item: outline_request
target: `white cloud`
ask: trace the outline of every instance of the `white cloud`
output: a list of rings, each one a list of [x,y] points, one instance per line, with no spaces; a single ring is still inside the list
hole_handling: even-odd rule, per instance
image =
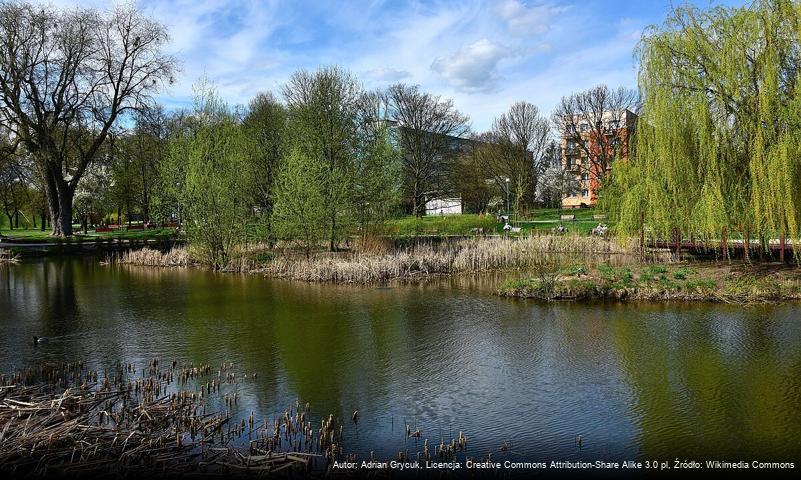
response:
[[[493,89],[497,79],[496,67],[501,60],[511,54],[509,50],[486,39],[482,39],[464,46],[447,58],[436,58],[431,65],[431,69],[439,74],[454,87],[465,92],[485,92]]]
[[[543,35],[548,33],[551,28],[552,17],[556,14],[566,11],[567,7],[558,7],[548,4],[537,5],[528,7],[518,0],[506,0],[498,7],[498,11],[501,17],[505,22],[510,32],[515,35],[522,36]]]

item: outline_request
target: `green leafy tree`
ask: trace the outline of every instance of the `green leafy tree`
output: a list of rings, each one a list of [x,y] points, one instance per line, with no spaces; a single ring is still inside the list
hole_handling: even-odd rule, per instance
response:
[[[314,72],[302,71],[295,72],[283,89],[288,108],[288,141],[301,157],[320,163],[325,167],[324,175],[318,179],[324,195],[322,207],[325,209],[330,251],[336,250],[339,240],[352,224],[354,178],[356,167],[357,129],[357,108],[361,89],[355,78],[348,72],[337,67],[325,67]]]
[[[274,187],[276,175],[284,155],[286,136],[287,113],[286,108],[270,93],[260,93],[250,102],[248,111],[243,122],[244,129],[253,150],[251,155],[250,170],[251,184],[249,190],[252,204],[259,210],[259,217],[266,228],[266,239],[270,244],[275,239],[272,224],[272,216],[275,200]]]
[[[688,6],[676,8],[662,26],[655,26],[645,33],[638,51],[640,62],[640,86],[645,108],[639,122],[634,161],[630,167],[612,173],[616,191],[627,194],[605,196],[612,215],[618,218],[618,230],[626,236],[640,230],[643,221],[659,236],[696,234],[698,238],[725,238],[732,232],[740,232],[747,242],[755,234],[763,240],[788,235],[798,239],[801,232],[801,207],[797,185],[801,184],[801,145],[799,133],[801,122],[801,98],[799,94],[798,67],[801,63],[801,11],[797,2],[786,0],[759,0],[743,8],[715,8],[704,10]]]
[[[274,190],[275,202],[273,213],[274,225],[278,236],[297,242],[308,259],[313,251],[327,236],[326,222],[330,213],[325,203],[328,192],[325,186],[328,168],[321,158],[309,156],[300,149],[292,147],[286,155],[277,173]]]
[[[249,151],[243,129],[225,103],[221,101],[214,90],[203,83],[197,90],[194,111],[185,121],[184,127],[176,132],[169,145],[166,173],[169,182],[175,181],[175,194],[184,210],[187,237],[195,256],[215,269],[225,268],[236,254],[243,241],[244,224],[251,213],[247,195]]]
[[[395,212],[401,198],[401,179],[402,159],[400,149],[393,140],[390,128],[390,124],[385,116],[387,111],[387,97],[379,92],[368,92],[363,94],[360,100],[357,124],[357,146],[355,158],[352,200],[360,232],[364,236],[371,234],[391,215]]]

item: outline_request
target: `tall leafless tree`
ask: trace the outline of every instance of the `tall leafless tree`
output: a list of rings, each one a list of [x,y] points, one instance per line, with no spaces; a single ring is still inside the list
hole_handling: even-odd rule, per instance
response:
[[[177,60],[161,51],[169,38],[166,29],[162,24],[143,15],[133,4],[121,5],[108,12],[79,7],[67,11],[20,1],[3,1],[0,5],[0,125],[11,131],[16,145],[25,148],[36,161],[47,195],[54,235],[72,235],[72,212],[75,190],[88,167],[97,159],[112,128],[122,116],[152,101],[151,95],[166,81],[172,81]]]
[[[627,112],[636,113],[638,108],[638,97],[636,91],[622,87],[614,90],[605,85],[600,85],[590,89],[563,97],[555,109],[552,116],[553,122],[567,141],[568,154],[581,152],[587,160],[579,165],[580,172],[598,183],[602,183],[614,160],[624,154],[628,144],[628,136],[633,125],[628,124],[632,118]]]
[[[548,159],[546,153],[550,132],[550,125],[547,119],[541,115],[537,106],[527,102],[517,102],[511,106],[509,110],[496,118],[489,136],[492,146],[488,160],[488,171],[501,190],[509,189],[515,204],[515,211],[519,210],[522,204],[530,206],[535,201],[537,185],[541,175],[548,166]]]
[[[469,118],[458,111],[450,99],[444,99],[421,91],[419,87],[402,84],[397,84],[390,87],[388,92],[390,117],[397,125],[399,132],[398,138],[403,157],[403,173],[413,214],[421,217],[425,211],[426,195],[440,194],[448,177],[448,163],[456,158],[455,152],[459,146],[458,138],[463,137],[469,132]]]

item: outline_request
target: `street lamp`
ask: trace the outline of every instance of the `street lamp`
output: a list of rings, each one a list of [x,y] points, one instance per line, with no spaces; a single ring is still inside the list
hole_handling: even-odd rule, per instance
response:
[[[509,215],[510,211],[509,212],[510,207],[509,202],[509,184],[510,180],[507,176],[505,179],[506,189],[505,187],[506,193],[506,208],[507,216]]]

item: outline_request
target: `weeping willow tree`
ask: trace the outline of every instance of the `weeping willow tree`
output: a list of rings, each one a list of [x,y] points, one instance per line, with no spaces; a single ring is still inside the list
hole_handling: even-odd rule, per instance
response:
[[[637,52],[640,63],[639,84],[644,106],[638,125],[634,154],[629,165],[617,165],[603,200],[621,235],[630,236],[641,233],[644,223],[655,236],[665,239],[688,238],[722,241],[737,236],[748,242],[757,237],[765,247],[770,239],[801,236],[801,205],[798,198],[801,181],[801,96],[799,92],[799,68],[801,64],[801,4],[793,0],[757,0],[748,7],[702,10],[692,7],[677,7],[662,26],[651,27],[643,36]]]

